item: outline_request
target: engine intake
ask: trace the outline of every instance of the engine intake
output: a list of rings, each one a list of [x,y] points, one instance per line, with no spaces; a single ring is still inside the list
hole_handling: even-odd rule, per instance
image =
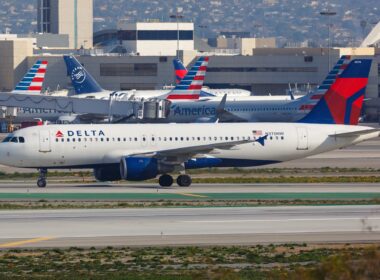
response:
[[[119,166],[116,164],[112,164],[114,165],[109,165],[101,167],[94,168],[94,174],[95,178],[99,181],[116,181],[121,180],[120,172],[119,171]]]
[[[151,179],[155,178],[159,173],[159,167],[157,159],[152,158],[136,157],[125,157],[121,159],[120,166],[120,177],[123,179],[133,181],[139,181]]]

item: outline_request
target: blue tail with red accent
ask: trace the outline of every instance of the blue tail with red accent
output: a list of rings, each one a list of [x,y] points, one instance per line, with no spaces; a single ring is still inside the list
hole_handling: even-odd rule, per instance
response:
[[[311,111],[302,119],[298,122],[307,123],[334,124],[356,125],[358,123],[363,102],[372,60],[368,59],[356,59],[351,61],[341,75],[337,76],[333,83],[329,86],[327,91]]]
[[[175,73],[176,80],[176,84],[177,84],[186,76],[187,72],[188,72],[186,68],[179,59],[174,59],[173,62]]]
[[[104,91],[94,78],[90,74],[74,56],[70,55],[63,56],[67,69],[67,74],[70,78],[76,94],[80,94],[93,93],[102,92]]]

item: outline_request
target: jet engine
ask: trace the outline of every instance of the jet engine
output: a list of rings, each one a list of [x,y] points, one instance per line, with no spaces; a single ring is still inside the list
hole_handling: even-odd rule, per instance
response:
[[[157,159],[152,158],[138,157],[125,157],[121,159],[120,166],[120,177],[126,180],[136,181],[140,181],[155,178],[159,173],[159,165]]]
[[[99,181],[116,181],[121,180],[120,172],[119,170],[119,166],[116,164],[112,165],[94,168],[94,174],[95,178]]]

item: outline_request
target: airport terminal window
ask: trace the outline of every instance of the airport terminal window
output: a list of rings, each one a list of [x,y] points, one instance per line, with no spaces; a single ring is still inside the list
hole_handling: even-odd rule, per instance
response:
[[[141,30],[137,32],[137,40],[177,40],[178,38],[178,34],[177,30]],[[179,39],[182,40],[193,40],[193,31],[189,30],[180,30],[179,33]]]
[[[318,72],[318,68],[316,67],[209,67],[206,72],[301,72],[299,73],[308,72]]]
[[[157,64],[155,63],[103,63],[101,64],[100,65],[100,75],[103,76],[157,76]]]
[[[137,38],[137,31],[135,30],[119,30],[117,34],[117,36],[118,40],[123,41],[135,41]]]

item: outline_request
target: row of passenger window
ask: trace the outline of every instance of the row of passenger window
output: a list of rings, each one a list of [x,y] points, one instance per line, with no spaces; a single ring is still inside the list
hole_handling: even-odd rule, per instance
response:
[[[266,108],[227,108],[227,111],[234,112],[241,112],[258,111],[297,111],[297,108],[293,107],[274,108],[268,108],[264,107]]]
[[[164,142],[169,141],[229,141],[252,140],[256,140],[258,137],[243,136],[241,137],[237,136],[237,137],[230,136],[232,137],[219,137],[213,136],[215,137],[152,137],[149,139],[146,137],[142,137],[140,140],[138,137],[120,138],[121,137],[115,138],[60,138],[56,138],[56,142],[129,142],[136,142],[140,141],[145,142],[149,140],[153,142],[158,141]],[[284,136],[269,136],[268,139],[271,140],[284,140]]]

